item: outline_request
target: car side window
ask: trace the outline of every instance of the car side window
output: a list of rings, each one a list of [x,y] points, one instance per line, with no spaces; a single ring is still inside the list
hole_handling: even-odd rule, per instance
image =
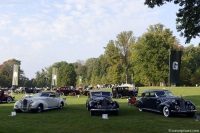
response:
[[[144,93],[143,92],[142,97],[149,97],[149,93]]]
[[[51,94],[53,93],[49,94],[49,97],[55,97],[55,94]]]
[[[151,92],[149,95],[149,97],[156,97],[154,92]]]

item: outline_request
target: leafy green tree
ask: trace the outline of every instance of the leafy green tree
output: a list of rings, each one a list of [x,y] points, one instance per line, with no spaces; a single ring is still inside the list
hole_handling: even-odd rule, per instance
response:
[[[143,85],[149,83],[149,85],[159,85],[160,82],[167,84],[168,80],[168,76],[169,68],[168,70],[169,58],[169,49],[178,49],[177,41],[176,40],[172,33],[169,29],[164,29],[164,26],[161,24],[157,24],[155,25],[151,25],[145,34],[142,35],[137,42],[134,47],[134,51],[132,53],[132,59],[134,66],[133,65],[134,77],[134,81],[136,82],[143,81]]]
[[[98,74],[99,76],[100,69],[99,71],[98,64],[99,66],[98,59],[96,58],[91,58],[87,59],[87,60],[85,64],[87,68],[87,72],[86,83],[88,85],[92,84],[91,85],[97,84],[95,82],[95,78]]]
[[[195,38],[200,36],[200,23],[199,25],[200,19],[200,13],[199,15],[200,9],[200,1],[198,0],[145,0],[145,3],[143,3],[147,5],[151,8],[154,8],[154,6],[161,6],[166,3],[174,1],[174,4],[178,4],[178,5],[183,8],[180,8],[178,13],[176,14],[177,16],[176,22],[177,24],[177,30],[182,33],[180,34],[186,38],[186,43],[189,43],[192,38]]]
[[[118,83],[127,82],[129,81],[125,78],[131,75],[128,73],[130,68],[132,65],[130,61],[131,53],[133,49],[132,49],[135,42],[135,38],[132,31],[127,31],[125,32],[121,32],[121,33],[117,35],[117,39],[116,41],[110,40],[105,49],[105,58],[106,58],[109,65],[109,68],[107,72],[109,73],[108,75],[112,83]],[[110,76],[109,74],[113,73]],[[120,77],[122,78],[119,78]]]
[[[11,59],[9,60],[2,63],[4,64],[0,65],[0,86],[3,87],[9,87],[9,89],[12,85],[13,69],[14,64],[18,64],[19,66],[19,76],[18,74],[19,80],[17,81],[19,81],[18,85],[21,86],[22,83],[23,85],[22,80],[24,77],[25,79],[24,72],[24,71],[20,69],[21,61],[15,59]]]
[[[181,84],[184,85],[193,85],[193,86],[199,82],[200,82],[199,78],[197,78],[198,72],[199,74],[200,64],[200,46],[194,47],[194,45],[190,45],[190,46],[184,48],[184,50],[182,58],[182,63],[181,68],[185,69],[183,70],[185,71],[181,71],[181,75],[183,75],[185,76],[181,76]]]
[[[60,67],[56,67],[58,68],[58,76],[57,80],[58,80],[57,86],[75,86],[76,84],[76,79],[77,77],[73,64],[69,64],[66,62],[60,62]]]
[[[106,79],[107,79],[106,83],[113,84],[121,82],[120,80],[121,74],[122,71],[119,70],[122,70],[118,67],[122,67],[122,61],[120,57],[120,49],[118,48],[113,40],[112,41],[111,39],[105,48],[105,53],[104,51],[106,62],[107,60],[108,65]]]
[[[119,48],[120,52],[120,57],[122,60],[123,66],[125,70],[125,74],[127,79],[128,77],[129,75],[130,77],[129,73],[128,73],[131,66],[130,57],[131,57],[131,53],[133,49],[132,49],[135,42],[135,38],[136,39],[133,35],[133,32],[132,31],[129,31],[125,32],[121,32],[121,33],[117,35],[116,46]],[[127,84],[127,80],[126,78],[126,82]]]
[[[47,70],[46,72],[43,68],[41,72],[38,71],[36,72],[35,85],[34,87],[47,87],[47,81],[46,83],[47,79]]]

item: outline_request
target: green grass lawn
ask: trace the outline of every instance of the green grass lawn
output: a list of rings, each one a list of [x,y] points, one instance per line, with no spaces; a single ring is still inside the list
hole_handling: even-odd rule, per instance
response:
[[[137,108],[128,106],[126,98],[122,99],[114,99],[119,102],[120,106],[119,116],[108,116],[109,119],[102,119],[101,115],[94,116],[90,116],[89,112],[86,110],[85,103],[87,98],[86,96],[82,96],[78,98],[70,96],[63,96],[67,98],[67,106],[60,110],[59,109],[46,111],[41,113],[33,113],[29,112],[19,113],[15,116],[10,116],[13,110],[13,106],[14,102],[10,104],[5,104],[7,103],[0,104],[0,133],[130,133],[143,133],[141,132],[150,133],[168,133],[168,130],[200,130],[200,122],[195,120],[195,118],[190,118],[183,116],[176,116],[168,118],[165,118],[162,114],[144,111],[145,112],[139,112]],[[178,96],[182,96],[186,99],[190,100],[195,103],[198,110],[200,110],[200,87],[174,87],[170,88],[174,95]],[[141,92],[147,89],[158,89],[161,87],[141,87],[139,93],[140,96]],[[21,94],[15,94],[16,100],[21,99],[23,95]],[[169,89],[168,87],[164,89]]]

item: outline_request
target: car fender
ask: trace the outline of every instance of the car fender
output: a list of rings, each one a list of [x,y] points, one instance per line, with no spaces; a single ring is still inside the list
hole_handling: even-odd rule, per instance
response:
[[[92,107],[96,104],[92,101],[90,101],[89,104],[90,107]]]
[[[21,107],[21,100],[17,100],[14,104],[14,109],[18,107]]]
[[[43,110],[46,110],[48,107],[48,103],[42,100],[37,100],[33,101],[34,102],[30,105],[32,105],[31,108],[32,109],[36,109],[40,103],[41,104],[43,105]]]
[[[189,102],[189,103],[194,106],[196,105],[192,102],[188,100],[185,100],[185,102]]]
[[[163,108],[165,106],[166,106],[171,109],[173,108],[173,104],[172,103],[168,101],[165,101],[163,102],[158,105],[158,108],[161,112]]]
[[[143,108],[143,102],[141,98],[137,100],[135,104],[135,106],[139,108]]]
[[[113,101],[113,105],[114,103],[116,107],[119,108],[119,103],[117,101]]]
[[[59,103],[64,102],[62,103],[66,104],[66,98],[60,98]]]

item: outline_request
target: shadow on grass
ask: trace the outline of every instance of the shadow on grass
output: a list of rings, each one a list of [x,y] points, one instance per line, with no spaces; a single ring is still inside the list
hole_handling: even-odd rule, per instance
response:
[[[25,113],[17,113],[17,115],[13,117],[9,117],[12,110],[13,112],[13,107],[14,103],[8,104],[6,103],[0,104],[1,122],[0,126],[1,130],[0,133],[12,132],[19,133],[17,132],[24,133],[28,132],[31,133],[45,133],[43,132],[53,133],[57,132],[61,133],[72,132],[72,133],[79,132],[93,133],[93,132],[97,133],[101,132],[108,133],[112,132],[119,133],[124,132],[128,133],[137,132],[149,132],[149,133],[153,132],[157,133],[158,132],[168,132],[168,129],[199,129],[199,123],[195,122],[195,118],[187,118],[183,116],[175,116],[170,118],[166,118],[161,114],[147,111],[141,112],[135,107],[129,107],[126,99],[113,99],[119,101],[120,108],[118,116],[108,116],[108,119],[102,119],[101,115],[94,116],[90,116],[90,113],[86,110],[85,103],[87,98],[85,97],[81,98],[77,98],[67,97],[67,105],[62,109],[56,109],[45,111],[41,113],[23,112]],[[194,100],[199,107],[198,101],[199,96],[188,96],[183,99]]]

